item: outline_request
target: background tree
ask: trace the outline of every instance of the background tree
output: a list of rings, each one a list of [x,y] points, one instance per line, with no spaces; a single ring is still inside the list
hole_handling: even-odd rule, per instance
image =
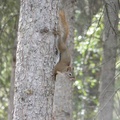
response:
[[[19,4],[19,0],[13,1],[15,0],[1,0],[0,3],[0,109],[0,120],[5,120],[7,119],[8,111],[8,106],[9,90],[10,84],[11,72],[12,66],[11,68],[12,58],[13,60],[12,53],[14,44],[15,36],[16,38],[16,34],[17,28],[16,30],[18,16]]]
[[[102,49],[101,37],[103,26],[103,21],[102,17],[103,13],[102,6],[102,1],[96,1],[92,0],[86,1],[83,0],[83,2],[79,1],[78,2],[76,12],[76,22],[75,41],[75,48],[76,52],[75,57],[75,70],[77,81],[75,82],[74,93],[74,107],[75,111],[74,114],[74,118],[75,120],[82,119],[88,120],[93,119],[93,118],[95,114],[96,108],[98,104],[98,95],[99,81],[100,71],[101,61],[102,55],[101,57]]]
[[[95,1],[97,0],[78,0],[76,6],[77,6],[76,11],[76,19],[77,17],[76,21],[76,25],[75,23],[76,27],[77,31],[78,31],[78,35],[83,35],[81,36],[85,35],[92,23],[92,20],[95,14],[96,15],[98,13],[102,6],[102,1],[100,0]]]
[[[76,18],[77,24],[75,34],[75,48],[77,51],[75,55],[75,71],[77,80],[74,85],[75,85],[74,90],[74,119],[77,120],[84,120],[88,119],[89,120],[93,119],[95,120],[99,113],[99,111],[97,112],[98,107],[99,103],[98,101],[99,93],[98,89],[99,87],[99,82],[102,62],[102,57],[101,55],[103,51],[102,41],[102,37],[103,32],[102,32],[104,24],[103,23],[103,6],[102,1],[94,1],[90,0],[92,1],[85,1],[86,4],[82,4],[80,0],[78,5],[77,3],[78,6],[76,10]],[[115,87],[117,89],[117,93],[115,98],[114,115],[114,119],[118,119],[116,118],[119,117],[119,111],[116,107],[116,103],[119,106],[117,102],[119,101],[119,83],[117,80],[116,85],[117,83],[117,88]],[[119,79],[119,53],[118,51],[117,60],[117,73],[116,80]],[[86,16],[84,9],[87,10],[86,8],[90,8],[89,14],[91,10],[91,17]],[[94,5],[94,6],[93,5],[95,2],[99,2]],[[81,25],[85,27],[80,27]],[[81,6],[79,9],[80,4]],[[96,5],[100,4],[99,5],[99,6]],[[94,7],[88,7],[90,6]]]
[[[118,23],[118,0],[105,0],[104,3],[104,25],[103,42],[103,57],[102,68],[101,77],[100,100],[100,105],[99,109],[100,113],[99,116],[99,120],[113,120],[113,102],[114,98],[115,82],[115,72],[116,66],[115,68],[116,60],[117,45]]]
[[[12,69],[11,73],[10,86],[9,99],[8,112],[8,120],[12,120],[13,118],[14,105],[13,100],[14,102],[14,89],[15,75],[15,70],[16,66],[15,68],[16,64],[16,52],[17,44],[17,40],[15,40],[14,43],[13,51],[12,56],[13,57],[12,62],[12,67],[11,65]]]

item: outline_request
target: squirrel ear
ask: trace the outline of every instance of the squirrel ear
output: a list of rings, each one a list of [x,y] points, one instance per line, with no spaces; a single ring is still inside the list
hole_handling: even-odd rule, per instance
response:
[[[67,71],[71,71],[72,69],[69,65],[67,68]]]
[[[68,66],[67,69],[67,71],[74,71],[74,67]]]

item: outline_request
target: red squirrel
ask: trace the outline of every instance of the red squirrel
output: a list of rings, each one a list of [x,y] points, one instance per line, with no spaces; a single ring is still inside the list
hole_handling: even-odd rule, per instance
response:
[[[59,15],[59,20],[60,18],[59,23],[60,27],[59,25],[58,35],[59,35],[57,46],[58,50],[60,54],[60,58],[58,63],[56,64],[54,69],[54,73],[53,73],[56,78],[57,73],[59,72],[63,73],[64,72],[68,73],[67,74],[70,78],[74,78],[73,73],[72,75],[73,71],[71,65],[71,55],[69,50],[67,46],[67,40],[69,32],[68,22],[67,21],[65,16],[65,12],[62,10],[60,10]]]

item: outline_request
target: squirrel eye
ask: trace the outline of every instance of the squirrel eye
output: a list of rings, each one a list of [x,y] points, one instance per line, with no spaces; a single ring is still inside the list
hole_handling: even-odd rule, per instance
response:
[[[72,73],[69,73],[69,76],[72,76]]]

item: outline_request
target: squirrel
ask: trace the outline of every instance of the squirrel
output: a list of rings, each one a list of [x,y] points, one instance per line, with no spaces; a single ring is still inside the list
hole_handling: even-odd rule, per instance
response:
[[[59,35],[57,47],[60,54],[60,58],[58,63],[56,65],[54,69],[54,73],[53,73],[56,78],[56,76],[59,72],[63,73],[61,72],[67,72],[67,73],[70,78],[74,78],[73,74],[72,73],[73,69],[72,71],[71,62],[71,55],[69,50],[67,46],[67,40],[69,32],[68,22],[67,21],[65,16],[65,12],[62,10],[60,10],[59,15],[60,21],[59,19],[60,23],[61,26],[59,26],[58,35]],[[63,28],[63,32],[62,30]]]

